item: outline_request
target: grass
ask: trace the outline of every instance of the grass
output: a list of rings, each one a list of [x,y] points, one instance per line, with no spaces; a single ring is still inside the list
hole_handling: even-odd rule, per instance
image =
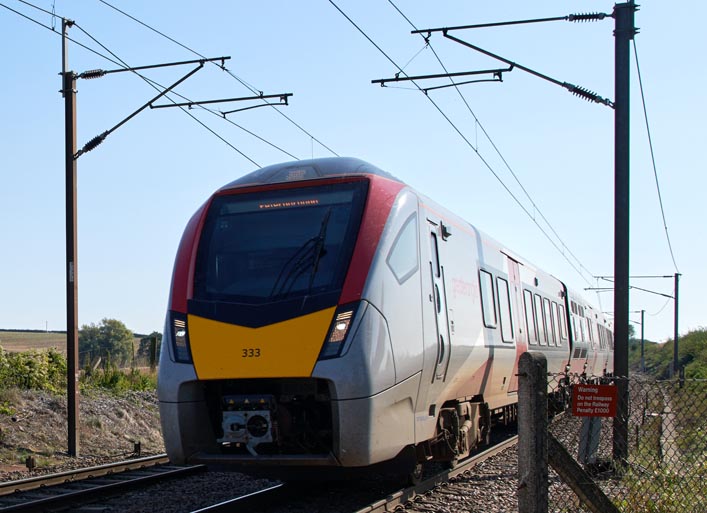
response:
[[[66,333],[48,332],[12,331],[0,331],[0,347],[9,352],[24,352],[34,350],[40,350],[54,348],[58,350],[62,355],[66,353]]]
[[[45,350],[53,348],[63,355],[66,355],[66,345],[67,341],[65,333],[61,332],[23,331],[12,331],[0,330],[0,345],[5,351],[14,353],[31,351],[32,350]],[[139,346],[141,337],[135,336],[133,343],[135,351]]]

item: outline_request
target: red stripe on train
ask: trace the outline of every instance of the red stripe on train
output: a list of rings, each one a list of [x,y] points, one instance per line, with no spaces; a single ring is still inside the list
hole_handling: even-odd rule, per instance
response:
[[[346,304],[360,299],[370,268],[373,258],[378,246],[385,225],[396,197],[405,184],[375,175],[368,175],[370,182],[368,196],[360,227],[358,237],[344,284],[339,304]]]

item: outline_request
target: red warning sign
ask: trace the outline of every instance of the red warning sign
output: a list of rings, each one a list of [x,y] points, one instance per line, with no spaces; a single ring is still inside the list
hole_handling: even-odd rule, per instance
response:
[[[617,395],[617,387],[613,385],[574,385],[572,397],[572,413],[574,416],[597,417],[613,417],[616,415]]]

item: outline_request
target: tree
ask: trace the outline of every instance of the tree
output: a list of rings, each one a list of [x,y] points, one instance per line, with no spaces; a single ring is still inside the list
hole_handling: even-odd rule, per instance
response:
[[[146,362],[150,363],[151,351],[151,339],[154,338],[156,339],[156,343],[155,360],[159,357],[162,338],[162,334],[156,331],[154,331],[147,336],[140,339],[140,343],[136,355],[136,357]]]
[[[119,320],[104,318],[99,325],[92,324],[82,326],[79,332],[79,350],[82,360],[87,364],[94,364],[99,357],[105,362],[109,361],[116,364],[124,364],[132,360],[134,350],[133,343],[134,334]]]

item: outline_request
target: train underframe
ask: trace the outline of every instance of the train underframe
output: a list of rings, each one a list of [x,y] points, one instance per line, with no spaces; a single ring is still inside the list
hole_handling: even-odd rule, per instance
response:
[[[336,415],[329,382],[317,379],[245,379],[206,382],[207,409],[218,455],[226,458],[230,456],[248,467],[248,461],[290,460],[295,464],[301,456],[305,462],[308,457],[319,456],[318,461],[338,452],[337,442]],[[414,471],[415,467],[428,462],[444,462],[452,465],[470,455],[473,450],[489,443],[493,426],[513,424],[517,419],[517,404],[513,403],[491,410],[481,395],[446,402],[438,412],[436,433],[431,439],[406,447],[389,465],[395,472]]]

